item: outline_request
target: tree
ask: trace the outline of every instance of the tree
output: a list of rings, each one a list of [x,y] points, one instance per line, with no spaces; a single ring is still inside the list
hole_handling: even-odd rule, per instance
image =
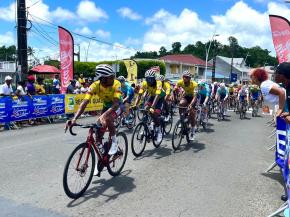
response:
[[[183,50],[182,53],[187,54],[194,54],[195,52],[195,46],[192,44],[187,45]]]
[[[167,49],[163,46],[162,46],[159,51],[159,56],[165,56],[167,53]]]
[[[172,53],[177,54],[181,53],[181,46],[182,46],[180,42],[174,42],[172,45]]]
[[[4,46],[0,47],[0,61],[15,61],[16,59],[16,46],[13,45],[8,47]]]
[[[59,69],[60,69],[60,61],[59,60],[55,60],[49,59],[51,60],[45,60],[44,63],[46,65],[50,65],[55,67]]]

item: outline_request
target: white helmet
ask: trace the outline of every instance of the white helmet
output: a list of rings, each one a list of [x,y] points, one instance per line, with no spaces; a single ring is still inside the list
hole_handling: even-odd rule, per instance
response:
[[[145,78],[150,78],[148,77],[155,78],[156,73],[155,72],[154,70],[150,69],[146,71],[145,74]]]
[[[220,86],[221,88],[225,88],[225,83],[221,83]]]
[[[166,78],[162,75],[159,75],[159,79],[160,81],[164,81],[165,79]]]
[[[116,76],[115,75],[115,73],[111,66],[107,64],[99,64],[101,65],[97,65],[96,68],[95,72],[96,74],[97,79],[101,78],[102,77],[108,77],[112,75]]]
[[[183,72],[183,76],[188,77],[192,78],[190,77],[192,77],[191,73],[187,70]]]

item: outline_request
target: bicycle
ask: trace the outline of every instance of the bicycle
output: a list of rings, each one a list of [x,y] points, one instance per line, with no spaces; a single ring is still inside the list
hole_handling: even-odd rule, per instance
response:
[[[252,117],[257,117],[258,115],[259,105],[258,104],[258,100],[253,100],[252,105]]]
[[[199,126],[202,125],[203,129],[206,129],[208,121],[208,119],[207,115],[205,111],[205,107],[202,105],[198,104],[197,106],[196,113],[196,122],[197,130],[199,130]]]
[[[177,107],[181,109],[186,109],[186,111],[180,114],[180,118],[175,124],[172,136],[172,147],[174,151],[178,150],[185,135],[187,143],[190,143],[189,136],[190,129],[188,117],[189,110],[188,112],[188,107]]]
[[[122,126],[126,126],[129,130],[133,129],[136,123],[136,111],[131,108],[129,108],[129,112],[127,117],[124,117],[124,112],[115,119],[114,125],[117,130],[118,131]],[[127,122],[126,124],[126,120],[127,118]]]
[[[224,100],[220,100],[219,102],[218,100],[218,110],[217,115],[218,121],[220,121],[225,118],[224,115],[225,108],[224,104]]]
[[[164,111],[164,109],[162,109],[162,119],[164,122],[164,132],[167,136],[171,131],[173,123],[174,107],[172,104],[167,105],[169,106],[169,114],[167,115],[168,119],[167,121],[165,117],[166,115]]]
[[[71,135],[76,136],[76,134],[72,130],[74,126],[78,126],[82,128],[88,128],[89,130],[87,138],[85,142],[80,144],[73,150],[68,159],[65,166],[63,174],[63,187],[65,192],[67,196],[73,199],[76,199],[82,196],[89,186],[93,176],[95,168],[95,163],[96,159],[95,154],[98,158],[98,162],[97,166],[98,172],[97,176],[99,177],[104,167],[107,167],[108,173],[112,176],[118,176],[121,172],[125,164],[127,158],[128,148],[128,143],[127,139],[126,134],[122,132],[118,132],[116,135],[118,143],[118,149],[117,153],[111,156],[108,154],[111,144],[111,138],[107,141],[103,143],[103,134],[105,133],[105,129],[99,124],[95,124],[83,125],[77,124],[70,127],[69,131]],[[97,144],[97,140],[101,140],[99,145]],[[72,176],[69,172],[73,172]],[[118,163],[121,165],[118,168]],[[70,184],[74,185],[76,186],[70,186]],[[76,178],[73,180],[71,179]]]
[[[138,123],[132,135],[131,144],[132,152],[135,157],[137,157],[141,156],[145,149],[146,144],[148,141],[148,143],[152,141],[155,148],[158,148],[162,142],[164,133],[164,121],[162,116],[160,117],[160,121],[162,134],[162,138],[160,142],[157,142],[157,135],[156,126],[155,126],[150,114],[149,115],[149,111],[144,109],[140,109],[144,114],[144,116],[140,123]]]
[[[245,118],[246,118],[247,104],[248,103],[244,100],[243,100],[238,104],[240,104],[239,109],[240,118],[241,120]]]

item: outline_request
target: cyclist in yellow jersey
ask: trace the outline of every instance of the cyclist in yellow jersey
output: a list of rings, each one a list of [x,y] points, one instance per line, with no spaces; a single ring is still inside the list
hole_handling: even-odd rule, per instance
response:
[[[154,70],[150,69],[146,71],[145,76],[145,81],[142,82],[141,87],[134,106],[135,107],[139,104],[141,97],[146,90],[149,95],[149,97],[145,105],[145,109],[149,109],[149,110],[152,115],[153,121],[157,128],[157,143],[159,143],[162,139],[162,132],[160,124],[160,120],[159,118],[161,113],[161,109],[164,101],[165,93],[163,89],[162,88],[162,82],[158,80],[156,80],[156,75]]]
[[[179,104],[180,107],[188,107],[189,111],[189,117],[191,124],[192,127],[190,135],[190,139],[191,141],[195,139],[195,113],[194,108],[193,108],[196,101],[196,97],[195,90],[198,86],[198,85],[195,81],[191,80],[191,74],[189,71],[185,71],[184,70],[182,79],[178,81],[177,82],[173,91],[173,92],[177,91],[180,86],[184,91],[184,92]],[[184,109],[179,109],[179,112],[182,113],[184,112]],[[174,94],[172,94],[173,99],[174,98]]]
[[[109,155],[113,155],[118,151],[118,146],[116,136],[116,132],[114,124],[114,120],[120,113],[120,105],[122,100],[121,87],[120,82],[115,79],[115,73],[110,65],[105,64],[101,64],[96,67],[96,75],[98,79],[97,81],[91,84],[85,98],[81,104],[73,119],[66,123],[66,128],[76,123],[76,121],[84,111],[86,107],[93,95],[97,95],[103,102],[103,108],[102,113],[98,120],[102,125],[103,127],[108,128],[109,133],[112,139],[111,147],[108,153]]]
[[[171,98],[171,86],[169,82],[167,81],[169,80],[165,80],[165,78],[162,74],[161,76],[160,74],[159,79],[162,83],[162,87],[165,92],[166,96],[165,94],[164,103],[165,117],[165,121],[169,121],[170,117],[169,116],[169,105]]]

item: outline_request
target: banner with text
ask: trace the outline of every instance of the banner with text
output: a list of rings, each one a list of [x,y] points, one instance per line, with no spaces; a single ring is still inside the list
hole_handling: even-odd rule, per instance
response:
[[[272,33],[272,37],[279,63],[286,62],[290,62],[290,25],[289,21],[285,18],[280,16],[274,15],[270,15],[269,18],[270,18],[270,22]]]
[[[65,113],[75,113],[78,109],[81,103],[85,97],[85,94],[66,94],[65,97]],[[103,104],[100,100],[98,96],[94,95],[91,99],[86,108],[85,111],[97,111],[102,110],[103,106]]]

